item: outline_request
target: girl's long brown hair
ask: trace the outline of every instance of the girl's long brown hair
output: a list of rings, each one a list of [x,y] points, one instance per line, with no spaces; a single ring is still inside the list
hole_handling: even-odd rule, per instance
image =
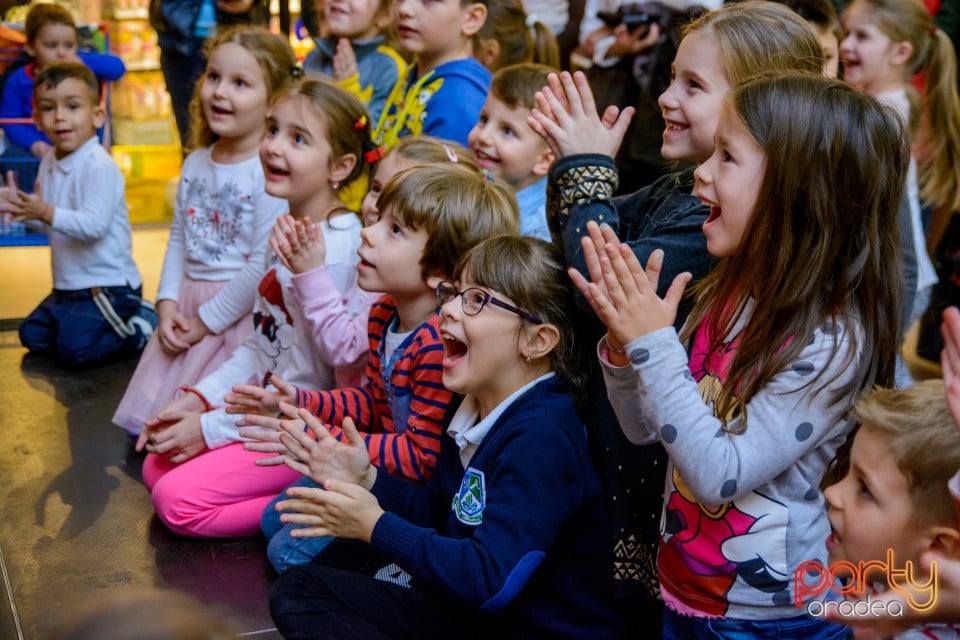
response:
[[[743,414],[747,404],[777,373],[790,366],[813,338],[815,330],[845,317],[851,346],[839,370],[855,369],[850,382],[838,390],[831,402],[850,401],[862,390],[877,384],[891,387],[901,330],[902,262],[897,216],[910,151],[893,118],[877,101],[843,83],[808,74],[760,78],[731,91],[725,104],[766,152],[766,163],[753,213],[736,254],[725,259],[696,288],[698,297],[683,333],[686,339],[703,320],[710,322],[709,349],[715,353],[735,323],[744,322],[728,376],[716,404],[716,416]],[[818,374],[808,384],[830,384]]]

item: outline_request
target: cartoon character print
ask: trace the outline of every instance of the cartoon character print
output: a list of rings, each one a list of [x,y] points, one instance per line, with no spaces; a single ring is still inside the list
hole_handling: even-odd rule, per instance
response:
[[[786,556],[787,507],[755,491],[720,505],[705,505],[695,498],[675,467],[667,483],[667,500],[664,507],[661,546],[658,561],[662,575],[670,576],[668,587],[671,596],[682,599],[686,593],[691,595],[689,602],[670,602],[678,610],[718,616],[727,614],[727,593],[738,583],[768,594],[772,603],[778,605],[789,604],[789,579]],[[709,354],[705,322],[695,334],[691,351],[690,368],[705,402],[712,405],[720,391],[736,347],[736,338]]]
[[[266,339],[257,339],[258,349],[271,360],[269,370],[279,369],[282,353],[293,347],[295,339],[295,329],[292,316],[287,308],[284,296],[284,287],[278,276],[278,269],[275,255],[271,261],[271,266],[260,282],[258,289],[259,297],[253,314],[254,330]]]
[[[443,77],[431,79],[432,71],[414,85],[396,104],[390,100],[379,127],[380,143],[387,148],[394,146],[400,137],[421,135],[429,113],[427,107],[434,94],[440,90],[444,81]]]
[[[243,215],[251,215],[252,205],[250,195],[242,193],[236,182],[228,181],[221,186],[218,192],[211,193],[204,178],[190,179],[185,177],[185,234],[187,251],[201,262],[212,263],[219,261],[226,250],[234,245],[243,228]]]

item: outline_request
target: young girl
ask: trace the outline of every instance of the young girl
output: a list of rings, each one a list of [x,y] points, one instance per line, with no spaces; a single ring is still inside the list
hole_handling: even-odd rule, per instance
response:
[[[487,0],[487,18],[483,26],[475,35],[471,43],[473,54],[492,74],[503,67],[518,63],[531,62],[545,65],[556,69],[560,68],[560,53],[556,38],[549,28],[534,15],[527,14],[520,0]]]
[[[546,138],[557,158],[548,177],[547,216],[552,229],[559,232],[568,265],[587,273],[580,244],[588,221],[606,222],[645,264],[654,249],[665,249],[661,296],[675,275],[687,271],[697,280],[706,275],[716,262],[707,251],[702,228],[709,211],[693,193],[692,169],[668,175],[631,194],[614,198],[619,176],[613,158],[634,110],[628,107],[618,118],[615,109],[604,115],[607,127],[598,115],[584,74],[560,74],[539,99],[530,124]],[[787,8],[772,2],[741,2],[710,13],[687,26],[673,65],[673,82],[658,99],[665,123],[661,153],[669,161],[703,162],[713,153],[716,125],[724,95],[762,69],[772,72],[796,70],[820,73],[823,65],[822,48],[806,21]],[[596,461],[605,480],[613,523],[612,540],[618,589],[626,615],[647,626],[663,607],[658,595],[655,559],[659,536],[657,523],[662,507],[662,469],[667,457],[660,447],[631,447],[624,437],[608,404],[600,371],[593,371],[586,416]],[[603,331],[586,301],[575,292],[579,313],[575,321],[581,347],[591,351]],[[682,325],[690,306],[682,305],[675,326]]]
[[[916,298],[905,324],[906,328],[925,310],[931,286],[937,282],[936,272],[929,257],[926,238],[931,238],[934,247],[950,214],[960,208],[960,98],[957,93],[955,52],[948,36],[935,27],[924,5],[918,0],[855,0],[844,12],[844,26],[847,34],[841,43],[840,54],[844,62],[845,79],[858,88],[895,108],[909,131],[916,132],[916,161],[912,161],[907,180],[906,196],[909,205],[917,264]],[[920,199],[935,210],[929,235],[924,234],[920,213]],[[925,75],[924,97],[921,102],[908,82],[921,70]]]
[[[377,200],[384,185],[395,175],[413,166],[461,164],[480,174],[480,170],[468,150],[453,142],[443,142],[428,136],[404,138],[377,163],[370,190],[363,202],[363,214],[365,226],[370,226],[379,220],[380,216]],[[261,528],[268,541],[267,556],[273,567],[280,573],[290,566],[308,562],[325,547],[330,539],[292,537],[291,532],[297,525],[282,523],[274,505],[285,497],[281,493],[262,511]],[[293,486],[317,486],[309,477],[297,479]],[[396,384],[400,385],[407,372],[398,367]],[[233,400],[234,395],[227,395],[227,401]],[[256,450],[249,445],[247,449]],[[355,420],[360,416],[352,415]],[[436,419],[442,418],[442,412]]]
[[[222,537],[252,535],[259,531],[260,514],[268,501],[300,475],[278,466],[265,471],[255,467],[256,454],[244,451],[234,418],[223,411],[224,397],[234,383],[269,384],[271,372],[315,389],[359,382],[367,348],[366,319],[371,298],[354,290],[361,225],[358,217],[343,206],[336,190],[363,175],[371,149],[366,113],[359,101],[346,91],[324,81],[308,79],[280,92],[267,113],[267,132],[259,148],[268,193],[288,201],[289,215],[278,219],[254,310],[254,331],[222,366],[193,386],[185,386],[183,395],[149,421],[136,446],[152,453],[144,460],[143,477],[160,518],[175,532],[187,535]]]
[[[296,59],[286,40],[256,27],[242,27],[224,32],[211,43],[205,74],[197,85],[191,107],[194,152],[184,160],[156,304],[160,325],[148,344],[112,420],[134,436],[141,432],[145,421],[171,400],[178,385],[195,383],[216,369],[242,342],[251,329],[250,317],[271,226],[286,206],[283,201],[264,192],[264,173],[258,154],[269,99],[291,81]]]
[[[284,637],[313,638],[459,637],[620,638],[611,606],[612,583],[606,567],[606,522],[602,491],[588,456],[585,430],[577,418],[573,396],[583,378],[575,360],[561,257],[554,247],[538,239],[498,235],[477,245],[458,262],[454,281],[438,284],[439,324],[444,340],[443,384],[458,395],[447,413],[435,477],[424,486],[391,475],[371,465],[361,436],[348,425],[346,441],[335,445],[324,427],[305,409],[299,415],[320,439],[305,434],[303,420],[284,420],[282,439],[300,468],[327,489],[295,488],[281,505],[284,520],[308,526],[295,535],[329,535],[368,543],[333,542],[314,562],[282,573],[271,595],[271,614]]]
[[[634,443],[662,442],[669,455],[658,561],[661,593],[665,601],[664,637],[673,638],[740,637],[748,631],[766,637],[843,638],[846,629],[806,616],[794,603],[794,571],[804,560],[826,561],[824,541],[830,532],[819,481],[851,427],[846,411],[861,390],[892,383],[898,344],[900,240],[895,225],[909,151],[881,104],[842,83],[811,75],[795,74],[759,79],[731,91],[718,121],[715,153],[695,171],[697,194],[712,212],[703,226],[709,251],[721,262],[696,288],[697,299],[679,337],[672,326],[688,273],[675,278],[662,300],[656,293],[664,253],[653,254],[645,272],[629,245],[621,244],[612,229],[591,223],[583,246],[592,284],[573,268],[570,276],[609,330],[599,349],[609,397],[626,436]]]
[[[470,41],[483,25],[487,16],[486,3],[467,0],[394,0],[393,5],[393,21],[397,30],[399,47],[411,55],[414,63],[392,92],[377,123],[376,135],[378,143],[389,149],[403,136],[425,134],[457,142],[466,146],[468,134],[476,120],[485,98],[491,77],[490,72],[470,54]]]
[[[384,33],[390,26],[390,0],[352,0],[344,4],[327,0],[319,3],[326,35],[315,40],[315,47],[303,61],[304,72],[323,74],[332,78],[342,87],[354,93],[366,106],[373,123],[377,122],[389,95],[406,69],[406,62],[386,41]]]

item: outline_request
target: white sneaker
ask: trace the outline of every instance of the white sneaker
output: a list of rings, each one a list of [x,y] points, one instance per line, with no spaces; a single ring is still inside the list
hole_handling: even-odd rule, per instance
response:
[[[154,332],[154,327],[148,320],[137,315],[133,315],[128,320],[126,324],[129,329],[134,333],[140,333],[141,337],[139,345],[139,348],[143,348]]]

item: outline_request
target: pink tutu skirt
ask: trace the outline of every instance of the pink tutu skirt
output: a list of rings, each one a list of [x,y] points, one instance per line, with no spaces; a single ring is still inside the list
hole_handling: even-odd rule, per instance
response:
[[[176,389],[182,385],[193,385],[218,368],[243,341],[253,328],[250,315],[246,315],[218,335],[208,335],[185,351],[174,355],[166,354],[160,347],[156,333],[152,336],[142,352],[137,367],[111,421],[133,435],[138,435],[142,430],[145,421],[158,413],[160,409],[173,399]],[[228,281],[205,281],[193,280],[185,277],[179,290],[179,310],[186,318],[196,317],[198,308],[217,294]]]

